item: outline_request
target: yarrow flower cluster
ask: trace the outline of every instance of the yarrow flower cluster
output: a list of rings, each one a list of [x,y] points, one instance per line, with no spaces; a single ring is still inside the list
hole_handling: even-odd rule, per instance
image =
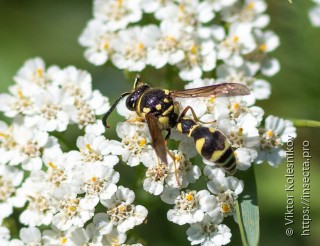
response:
[[[120,141],[108,139],[104,136],[105,130],[99,117],[110,108],[109,100],[97,90],[93,90],[90,73],[71,66],[64,68],[53,66],[46,67],[42,58],[35,58],[27,61],[14,77],[15,84],[9,88],[9,93],[0,94],[0,111],[13,120],[11,124],[0,122],[0,244],[25,245],[126,245],[127,232],[146,221],[149,210],[135,201],[135,191],[118,184],[121,174],[115,169],[121,161],[133,168],[141,164],[146,168],[142,187],[148,193],[160,197],[163,202],[171,206],[167,213],[167,220],[178,225],[188,225],[187,238],[192,245],[225,245],[231,241],[231,230],[224,223],[224,217],[232,216],[237,221],[235,210],[238,197],[245,188],[242,180],[229,176],[213,162],[203,159],[203,163],[195,163],[194,157],[198,156],[193,139],[173,129],[170,142],[178,141],[179,147],[168,150],[168,166],[161,162],[155,153],[147,124],[135,113],[127,109],[123,99],[116,109],[126,120],[117,124],[116,131]],[[269,82],[264,79],[274,75],[281,69],[278,60],[269,55],[279,44],[279,38],[272,30],[265,30],[270,18],[266,13],[267,6],[265,0],[174,0],[162,1],[136,0],[94,0],[93,19],[89,21],[79,39],[80,44],[86,48],[85,58],[95,65],[103,65],[110,60],[117,68],[132,71],[141,71],[151,66],[157,69],[173,66],[182,80],[186,81],[185,88],[193,88],[224,83],[242,83],[252,91],[249,96],[177,99],[180,111],[191,105],[201,125],[219,130],[226,136],[235,152],[238,170],[246,170],[253,164],[267,162],[274,168],[281,163],[285,155],[283,145],[296,134],[292,122],[271,115],[265,117],[263,109],[254,105],[257,100],[267,99],[271,92]],[[3,224],[16,208],[23,208],[18,221],[25,227],[20,229],[20,239],[10,239],[10,232]],[[71,124],[76,125],[82,132],[75,143],[70,143],[64,138]],[[207,185],[198,190],[189,185],[200,180]]]
[[[310,9],[309,12],[309,18],[311,22],[312,25],[316,27],[320,27],[320,1],[318,0],[312,0],[315,4],[315,6]]]
[[[11,124],[0,121],[0,224],[11,216],[15,208],[24,208],[19,217],[20,223],[26,227],[20,230],[20,239],[10,239],[10,234],[6,227],[1,227],[1,245],[117,245],[124,244],[126,240],[126,232],[144,221],[148,212],[144,206],[134,204],[134,192],[117,184],[121,175],[113,168],[119,161],[119,155],[123,154],[124,148],[120,142],[106,139],[102,134],[105,130],[97,116],[104,114],[110,107],[108,99],[97,90],[92,90],[92,81],[89,73],[71,66],[62,69],[56,66],[45,67],[44,61],[40,58],[35,58],[27,61],[14,78],[16,83],[9,88],[9,93],[0,94],[0,111],[13,120]],[[65,134],[67,128],[70,124],[75,124],[86,133],[79,137],[72,148],[67,147],[65,141],[54,136],[58,132]],[[96,210],[99,205],[106,208]],[[48,230],[40,231],[39,226]]]

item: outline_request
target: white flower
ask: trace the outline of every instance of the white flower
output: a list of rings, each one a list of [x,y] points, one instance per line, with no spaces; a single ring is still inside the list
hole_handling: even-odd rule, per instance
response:
[[[231,176],[227,177],[221,175],[217,177],[216,177],[208,182],[207,186],[210,191],[217,196],[217,203],[220,211],[223,216],[226,216],[233,215],[236,221],[236,214],[235,203],[238,196],[243,190],[244,186],[243,181],[240,180],[235,177]]]
[[[215,46],[214,42],[209,40],[201,43],[197,43],[193,40],[187,39],[182,44],[183,49],[185,53],[184,59],[180,62],[175,65],[180,69],[179,75],[182,80],[186,80],[188,81],[200,78],[203,72],[210,71],[214,69],[216,65],[216,55]]]
[[[39,246],[42,244],[42,240],[41,233],[39,229],[35,227],[30,227],[28,228],[22,228],[20,231],[19,235],[24,246],[25,245],[30,245]]]
[[[114,50],[114,45],[116,45],[114,42],[116,35],[115,33],[108,31],[108,26],[99,19],[94,19],[89,21],[86,27],[83,32],[79,38],[79,43],[83,46],[87,48],[84,54],[85,58],[90,62],[95,65],[101,65],[107,62],[110,58],[110,56]]]
[[[226,225],[220,224],[224,218],[221,216],[211,217],[205,214],[204,220],[199,223],[191,224],[191,227],[187,231],[188,239],[191,243],[191,245],[195,245],[200,244],[203,246],[216,246],[225,245],[230,242],[231,234],[230,229]]]
[[[165,164],[161,163],[158,164],[152,165],[148,168],[148,169],[146,173],[146,178],[143,183],[143,188],[148,192],[154,195],[158,195],[161,194],[164,188],[164,182],[168,175],[168,168]]]
[[[53,85],[59,87],[61,87],[64,92],[68,95],[76,100],[86,100],[90,98],[92,94],[92,79],[90,74],[86,71],[78,69],[73,66],[69,66],[65,68],[56,73],[54,77],[53,78]]]
[[[193,0],[189,1],[178,1],[178,4],[174,3],[168,4],[156,12],[156,18],[163,20],[167,20],[179,23],[182,27],[185,30],[189,33],[193,32],[197,28],[200,23],[207,23],[215,17],[214,13],[212,8],[210,4],[205,1],[201,2],[197,0]]]
[[[77,179],[81,182],[81,189],[85,194],[84,198],[87,205],[95,207],[98,203],[100,199],[110,199],[112,195],[116,192],[117,188],[116,184],[119,180],[119,173],[114,171],[111,167],[103,166],[98,163],[90,165],[86,165],[79,171]]]
[[[1,161],[3,164],[8,163],[11,165],[16,165],[20,163],[22,164],[22,168],[26,170],[37,170],[41,169],[42,165],[41,155],[44,149],[55,148],[59,146],[56,138],[49,136],[47,132],[40,131],[34,128],[25,127],[22,122],[18,122],[9,127],[4,123],[0,123],[0,152],[2,155],[2,159]]]
[[[255,73],[248,64],[249,63],[244,63],[243,66],[237,67],[229,66],[225,64],[222,64],[217,67],[217,73],[218,77],[217,81],[221,82],[236,83],[242,83],[246,85],[251,90],[251,94],[245,97],[253,97],[259,100],[263,99],[267,99],[271,93],[270,84],[266,81],[261,79],[257,79],[253,77]]]
[[[176,196],[174,209],[170,209],[167,214],[168,220],[180,225],[188,223],[194,223],[202,221],[206,212],[212,214],[216,214],[216,198],[212,195],[206,190],[202,190],[198,192],[194,190],[192,191],[186,190],[188,191],[181,191],[180,195]]]
[[[115,194],[109,199],[102,199],[101,202],[107,209],[107,214],[100,214],[100,219],[98,224],[100,224],[99,228],[104,227],[104,234],[109,233],[114,225],[120,233],[124,233],[137,225],[141,224],[145,219],[148,213],[147,209],[140,205],[134,205],[132,204],[135,198],[134,192],[122,186],[119,186]]]
[[[41,88],[45,88],[51,83],[52,79],[52,78],[60,69],[56,66],[52,66],[50,67],[46,70],[44,61],[41,58],[37,57],[36,58],[30,59],[25,62],[23,66],[18,72],[14,79],[17,83],[19,85],[23,88],[28,88],[28,89],[32,94],[33,95],[37,94],[38,89]]]
[[[10,232],[8,228],[6,227],[0,226],[0,244],[3,245],[8,245],[8,244],[10,237]]]
[[[122,138],[122,145],[124,149],[122,156],[123,160],[130,166],[137,166],[142,160],[142,156],[151,156],[154,151],[152,147],[149,143],[151,142],[148,128],[146,123],[135,123],[133,124],[129,122],[120,122],[117,126],[116,130],[119,137]],[[146,163],[146,166],[149,166],[151,164]]]
[[[94,0],[94,16],[99,19],[100,19],[106,23],[108,29],[113,31],[124,28],[130,23],[138,22],[142,16],[142,12],[140,6],[140,1],[120,0],[115,1],[113,0]]]
[[[246,23],[251,25],[256,28],[264,28],[269,23],[270,19],[270,17],[263,13],[266,11],[267,5],[265,1],[263,0],[245,0],[244,3],[240,2],[236,4],[222,10],[222,19],[230,23]]]
[[[285,120],[271,115],[266,118],[265,123],[265,127],[260,129],[260,147],[258,150],[258,156],[255,163],[259,164],[264,161],[268,161],[271,166],[278,166],[282,161],[285,156],[285,151],[280,147],[287,142],[289,138],[296,138],[296,130],[291,121]]]
[[[187,157],[188,154],[184,154],[183,152],[179,151],[172,151],[171,154],[175,156],[173,161],[171,157],[168,158],[169,162],[168,165],[170,169],[167,180],[166,179],[167,184],[174,188],[187,188],[190,183],[194,183],[199,179],[201,175],[201,171],[199,167],[197,165],[193,165]]]
[[[127,69],[130,71],[140,71],[144,69],[147,63],[147,53],[148,47],[152,46],[155,42],[158,35],[159,37],[159,30],[157,26],[153,25],[143,26],[142,28],[138,26],[123,30],[119,32],[116,41],[114,41],[118,44],[114,46],[115,52],[112,56],[112,61],[114,65],[121,69]]]
[[[238,67],[244,64],[244,58],[241,56],[251,52],[255,49],[256,45],[254,38],[251,32],[251,26],[247,24],[234,23],[230,26],[228,36],[218,45],[218,58],[223,60],[226,64]]]
[[[319,27],[320,25],[320,3],[317,3],[319,4],[315,6],[309,10],[309,18],[311,22],[312,25],[316,27]],[[318,0],[313,0],[316,1]]]
[[[103,236],[102,241],[103,245],[110,245],[114,246],[119,245],[123,245],[125,242],[127,238],[127,235],[124,233],[119,232],[115,227],[112,231],[107,234]]]
[[[58,229],[63,231],[67,230],[72,226],[83,227],[86,222],[93,217],[94,213],[94,206],[90,206],[87,204],[85,199],[81,197],[77,197],[77,195],[72,191],[72,187],[66,186],[57,191],[54,195],[58,202],[58,213],[55,214],[52,219],[52,224],[58,228]]]
[[[2,220],[2,219],[8,217],[13,211],[13,207],[22,207],[24,202],[23,203],[23,198],[16,193],[16,190],[20,185],[24,176],[22,171],[14,167],[8,166],[0,165],[0,225]]]
[[[103,136],[97,136],[92,133],[90,133],[83,136],[78,137],[77,142],[77,146],[80,151],[76,151],[74,150],[67,153],[68,158],[70,163],[76,167],[80,165],[87,164],[98,164],[110,167],[112,167],[119,162],[119,158],[115,154],[122,153],[122,149],[119,142],[112,140],[108,140]]]
[[[92,223],[90,223],[90,224],[86,226],[86,229],[82,228],[78,228],[74,230],[71,234],[71,238],[70,239],[74,246],[75,245],[82,245],[99,246],[103,246],[102,241],[101,243],[102,236],[100,236],[98,231],[94,224]]]
[[[181,39],[184,34],[183,30],[179,24],[175,22],[164,21],[160,24],[160,28],[158,36],[155,45],[149,48],[148,55],[148,64],[149,64],[157,68],[160,68],[167,64],[167,63],[172,65],[178,63],[183,59],[185,55],[180,43],[181,43]],[[161,35],[160,33],[161,29]]]
[[[42,191],[46,191],[49,189],[44,185],[40,186],[39,183],[34,183],[30,177],[23,183],[22,187],[17,190],[17,194],[22,198],[23,205],[27,200],[27,205],[23,212],[20,214],[19,219],[21,223],[29,226],[33,226],[48,225],[51,223],[53,215],[56,211],[55,203],[54,202],[49,195]]]
[[[61,89],[57,87],[50,86],[47,90],[43,90],[39,91],[37,95],[34,96],[36,110],[35,114],[26,117],[25,121],[27,126],[32,127],[37,126],[41,130],[50,132],[55,130],[60,131],[65,131],[69,122],[69,115],[76,109],[73,107],[74,99],[68,95]]]
[[[34,98],[32,98],[31,92],[25,88],[20,87],[22,86],[15,85],[14,86],[10,86],[9,89],[10,94],[0,94],[0,111],[4,112],[4,115],[8,117],[14,117],[18,115],[18,114],[29,115],[34,113],[35,111],[34,102]]]
[[[61,231],[56,228],[57,227],[51,226],[51,230],[44,230],[43,233],[43,240],[44,246],[73,246],[72,244],[71,237],[71,233],[77,228],[73,227],[70,228],[66,231]]]

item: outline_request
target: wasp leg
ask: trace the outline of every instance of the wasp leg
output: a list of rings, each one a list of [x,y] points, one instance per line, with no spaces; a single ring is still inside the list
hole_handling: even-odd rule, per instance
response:
[[[186,114],[188,111],[189,110],[190,110],[195,121],[195,122],[199,122],[203,124],[210,124],[216,122],[216,120],[210,122],[206,122],[199,120],[199,119],[191,106],[187,106],[183,111],[180,116],[179,118],[183,118]]]
[[[176,159],[175,155],[171,153],[171,152],[167,147],[166,145],[166,151],[169,156],[173,161],[174,167],[174,172],[176,180],[177,183],[180,188],[181,184],[178,178],[178,174],[177,169],[178,171],[176,164]]]
[[[132,123],[140,123],[145,122],[145,119],[143,117],[137,116],[138,117],[131,118],[127,120],[127,122]]]
[[[167,144],[168,141],[171,135],[171,128],[166,129],[167,131],[167,133],[165,137],[165,143]]]

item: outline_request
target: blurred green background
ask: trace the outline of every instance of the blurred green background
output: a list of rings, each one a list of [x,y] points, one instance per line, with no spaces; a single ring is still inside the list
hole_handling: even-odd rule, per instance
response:
[[[56,64],[63,68],[69,64],[88,71],[92,74],[94,88],[99,89],[113,101],[121,93],[131,88],[132,82],[128,82],[121,71],[106,66],[96,67],[88,63],[83,57],[83,48],[78,44],[77,40],[85,25],[92,15],[92,1],[84,0],[57,0],[53,1],[45,0],[0,0],[0,93],[6,92],[9,85],[13,84],[12,78],[25,60],[37,56],[42,57],[48,65]],[[264,109],[267,115],[271,114],[286,118],[292,118],[320,120],[320,29],[313,28],[309,22],[307,12],[312,5],[311,1],[295,1],[290,5],[287,0],[270,0],[268,11],[271,17],[270,29],[275,31],[280,36],[281,46],[272,54],[281,61],[281,72],[269,80],[272,85],[272,94],[271,98],[258,104]],[[320,187],[320,128],[298,128],[298,137],[295,141],[295,203],[294,226],[295,233],[291,238],[285,235],[285,226],[286,194],[284,190],[286,166],[282,165],[275,169],[266,164],[255,166],[261,219],[261,245],[320,245],[320,199],[317,191]],[[137,195],[137,199],[148,198],[142,204],[153,207],[148,217],[148,224],[142,225],[137,228],[140,235],[148,245],[188,245],[185,233],[187,226],[179,227],[166,220],[166,211],[170,206],[164,206],[158,197],[151,197],[142,191]],[[302,193],[302,144],[303,140],[309,140],[312,158],[311,162],[311,237],[300,237],[301,230],[302,214],[300,199]],[[237,226],[231,226],[233,233],[231,245],[241,245]],[[136,170],[128,170],[127,174],[122,176],[128,183],[135,182]],[[120,119],[116,116],[112,116],[113,125]],[[226,220],[227,225],[235,224],[230,220]],[[8,121],[1,114],[0,119]],[[111,137],[116,136],[111,132]]]

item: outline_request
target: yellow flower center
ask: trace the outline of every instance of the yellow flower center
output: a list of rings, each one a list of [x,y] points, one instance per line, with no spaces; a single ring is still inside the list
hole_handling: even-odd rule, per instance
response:
[[[239,38],[236,34],[233,38],[233,42],[236,43],[239,41]]]
[[[146,145],[146,140],[147,139],[143,138],[139,141],[139,146],[142,147]]]
[[[68,239],[66,237],[62,237],[60,240],[61,244],[63,244],[67,243]]]
[[[266,44],[262,44],[259,46],[259,50],[262,52],[265,52],[267,49],[267,45]]]
[[[86,147],[89,152],[93,152],[93,149],[92,149],[90,144],[86,144]]]
[[[193,195],[189,194],[187,196],[186,194],[186,198],[188,201],[192,201],[193,199]]]
[[[96,178],[95,176],[91,178],[92,183],[93,182],[96,182],[97,180],[97,176]]]
[[[51,162],[48,163],[49,167],[53,168],[51,169],[56,169],[58,167]]]
[[[224,203],[221,205],[222,212],[226,213],[229,212],[230,208],[228,204]]]
[[[274,134],[272,130],[269,130],[267,133],[268,138],[269,137],[272,137]]]
[[[43,77],[43,71],[40,67],[39,69],[38,67],[37,72],[38,77]]]
[[[197,49],[196,45],[193,45],[191,48],[191,52],[192,54],[196,54],[197,53]]]
[[[247,6],[249,10],[253,10],[253,9],[255,5],[255,4],[252,0]]]

